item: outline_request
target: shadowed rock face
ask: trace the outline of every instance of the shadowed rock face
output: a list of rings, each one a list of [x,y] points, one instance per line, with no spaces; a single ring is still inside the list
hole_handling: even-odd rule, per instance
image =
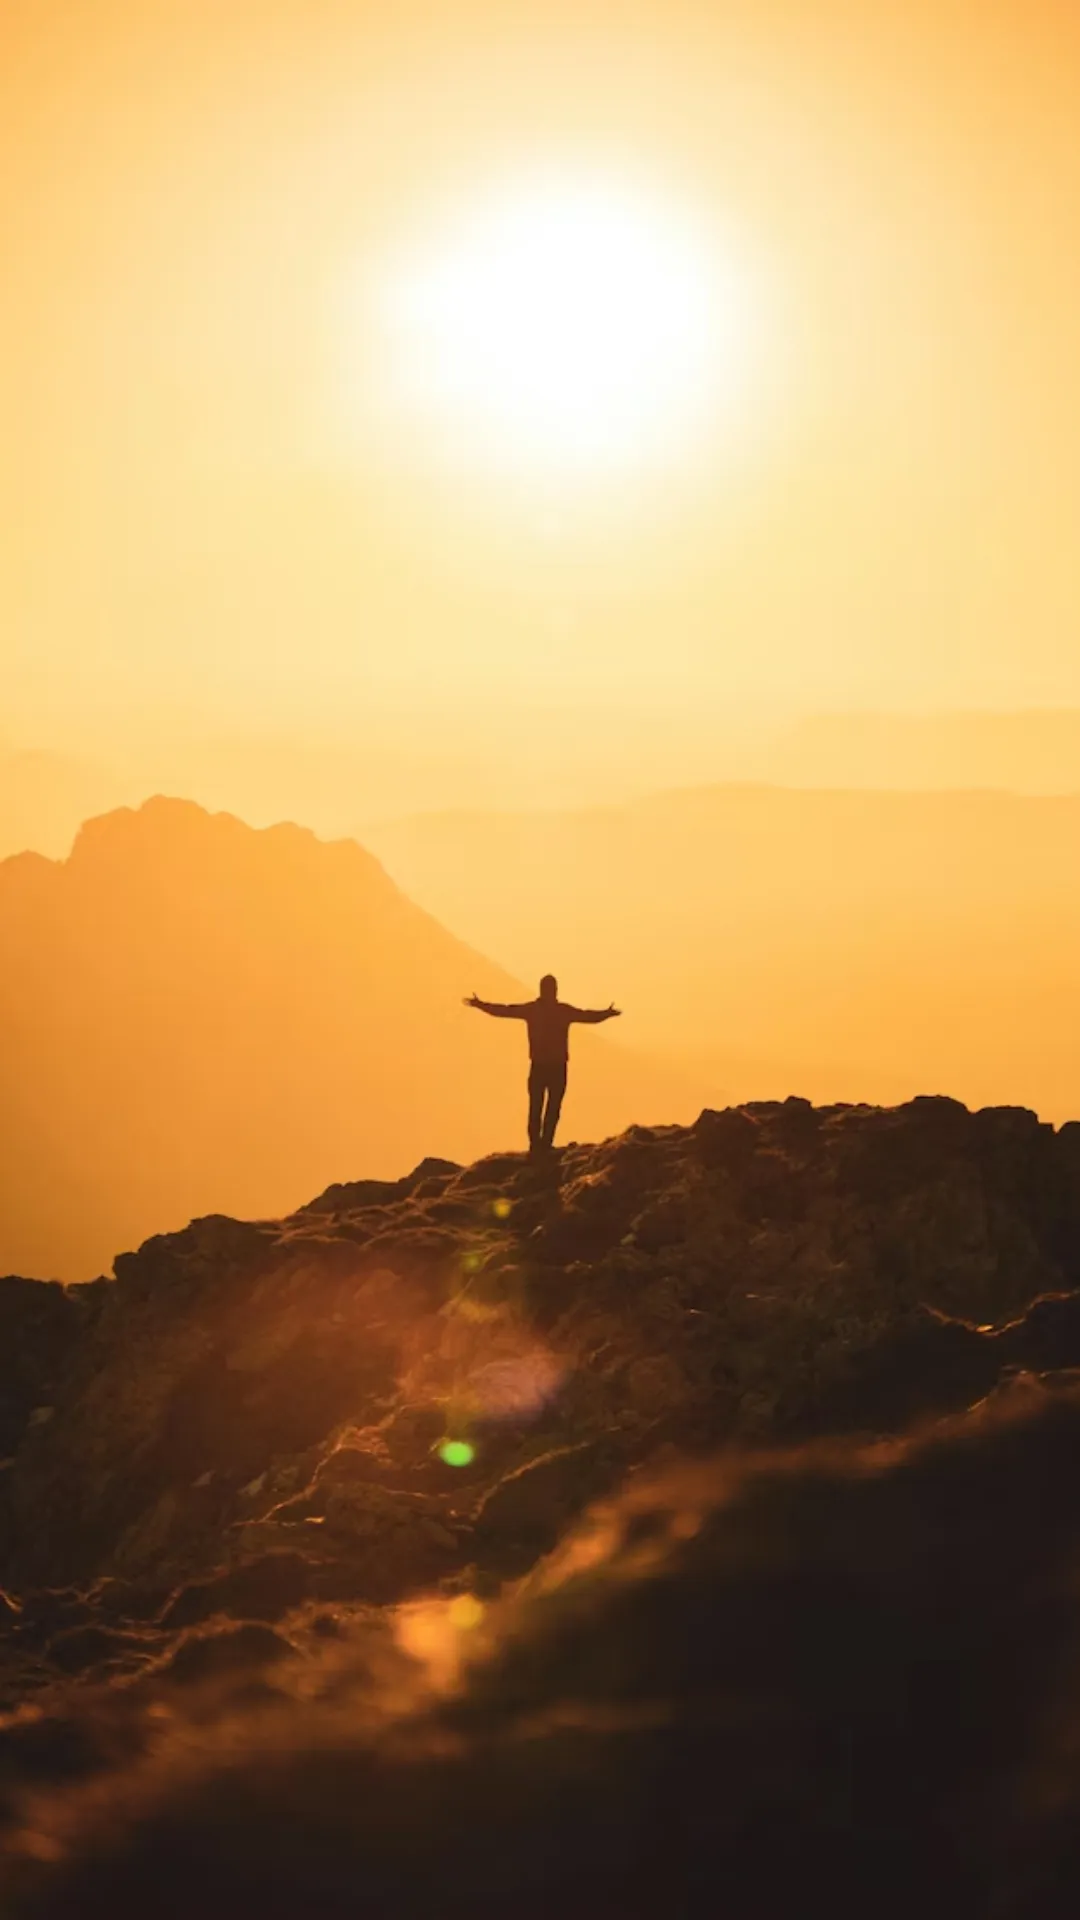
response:
[[[771,1103],[703,1115],[692,1128],[641,1129],[537,1163],[506,1154],[464,1168],[429,1161],[405,1181],[338,1186],[283,1222],[205,1219],[117,1259],[115,1280],[65,1291],[19,1280],[0,1284],[11,1444],[0,1482],[0,1758],[12,1864],[30,1902],[84,1864],[86,1808],[124,1805],[142,1835],[119,1845],[102,1911],[134,1912],[163,1860],[178,1915],[200,1904],[172,1855],[189,1840],[229,1912],[436,1911],[402,1834],[412,1816],[454,1863],[466,1910],[657,1912],[674,1874],[679,1911],[712,1911],[768,1855],[754,1903],[740,1891],[735,1913],[778,1912],[808,1871],[828,1873],[836,1912],[856,1911],[889,1849],[909,1852],[893,1912],[937,1874],[956,1912],[979,1911],[994,1819],[992,1772],[1049,1752],[1045,1704],[1073,1654],[1058,1595],[1080,1538],[1074,1498],[1080,1339],[1080,1128],[1053,1132],[1029,1114],[924,1099],[891,1111]],[[238,1744],[228,1777],[230,1855],[201,1780],[221,1765],[216,1729],[228,1719]],[[998,1869],[1018,1876],[1029,1825],[1011,1827],[1009,1772]],[[542,1570],[533,1571],[593,1502],[613,1501]],[[293,1831],[290,1858],[256,1838],[268,1819]],[[162,1761],[161,1728],[175,1726],[185,1768]],[[68,1880],[57,1912],[98,1911]],[[969,1793],[986,1843],[960,1838]],[[526,1866],[550,1842],[549,1880]],[[979,1701],[980,1754],[963,1730]],[[719,1467],[671,1464],[723,1450]],[[307,1787],[284,1756],[302,1747]],[[479,1818],[504,1836],[480,1848]]]

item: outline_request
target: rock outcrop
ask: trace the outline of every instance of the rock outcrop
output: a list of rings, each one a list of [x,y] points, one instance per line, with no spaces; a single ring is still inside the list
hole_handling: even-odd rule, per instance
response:
[[[894,1110],[814,1109],[800,1101],[704,1113],[692,1128],[634,1129],[597,1147],[570,1147],[541,1163],[505,1154],[462,1168],[430,1160],[404,1181],[337,1186],[285,1221],[201,1220],[116,1259],[114,1279],[68,1290],[12,1279],[0,1286],[5,1332],[0,1582],[11,1595],[69,1589],[65,1620],[153,1621],[166,1628],[219,1612],[268,1619],[311,1597],[384,1601],[468,1570],[490,1580],[530,1565],[582,1506],[660,1449],[799,1440],[827,1433],[883,1434],[972,1403],[1012,1370],[1040,1374],[1080,1365],[1080,1130],[1053,1131],[1019,1110],[968,1111],[936,1098]],[[52,1641],[36,1637],[33,1675],[48,1672]],[[25,1598],[20,1635],[28,1635],[34,1602]]]
[[[465,1167],[429,1160],[404,1180],[335,1186],[283,1221],[203,1219],[117,1258],[114,1278],[67,1290],[25,1280],[0,1281],[4,1455],[0,1484],[0,1754],[15,1854],[25,1841],[27,1783],[108,1769],[116,1720],[174,1713],[191,1689],[271,1687],[277,1671],[317,1673],[349,1623],[400,1621],[416,1604],[482,1609],[545,1556],[590,1505],[677,1458],[756,1453],[791,1461],[822,1443],[881,1450],[950,1418],[977,1422],[999,1405],[1070,1406],[1080,1371],[1080,1126],[1053,1130],[1021,1110],[968,1111],[948,1099],[921,1099],[897,1109],[813,1108],[800,1099],[702,1114],[693,1127],[636,1128],[596,1146],[570,1146],[540,1162],[507,1153]]]

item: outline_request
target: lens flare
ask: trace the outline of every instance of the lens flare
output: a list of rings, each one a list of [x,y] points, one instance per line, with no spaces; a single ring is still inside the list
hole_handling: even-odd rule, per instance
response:
[[[461,1594],[450,1603],[448,1610],[448,1617],[452,1625],[460,1631],[472,1631],[482,1622],[485,1612],[484,1604],[471,1594]]]
[[[469,1442],[458,1439],[445,1439],[439,1444],[438,1453],[444,1463],[452,1467],[461,1468],[470,1465],[475,1457],[475,1449]]]
[[[492,1419],[530,1416],[539,1412],[551,1399],[563,1380],[565,1369],[546,1349],[536,1347],[516,1354],[502,1355],[473,1367],[469,1372],[467,1384],[468,1393],[478,1413]]]
[[[447,1689],[456,1685],[463,1663],[474,1654],[469,1638],[483,1622],[486,1610],[483,1603],[471,1594],[461,1594],[452,1599],[429,1599],[406,1603],[395,1610],[394,1631],[398,1645],[425,1669],[428,1682],[437,1689]]]

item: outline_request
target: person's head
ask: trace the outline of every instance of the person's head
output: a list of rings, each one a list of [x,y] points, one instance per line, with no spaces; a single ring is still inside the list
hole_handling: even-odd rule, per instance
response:
[[[548,1000],[553,1000],[557,998],[558,985],[555,975],[547,974],[541,978],[539,985],[541,999]]]

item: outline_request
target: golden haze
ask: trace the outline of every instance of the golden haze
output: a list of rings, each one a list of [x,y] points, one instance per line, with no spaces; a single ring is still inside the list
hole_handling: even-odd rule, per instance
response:
[[[749,11],[678,1],[369,6],[300,0],[4,0],[0,101],[2,660],[0,852],[21,856],[0,875],[12,1263],[80,1273],[125,1240],[208,1207],[279,1211],[337,1176],[396,1171],[426,1150],[464,1154],[520,1136],[519,1085],[499,1036],[459,1024],[458,992],[555,967],[576,997],[626,1002],[626,1035],[653,1058],[597,1050],[573,1088],[581,1131],[685,1112],[695,1098],[783,1092],[879,1099],[923,1089],[1075,1112],[1076,810],[1079,787],[1080,258],[1071,238],[1080,176],[1080,27],[1053,4],[769,0]],[[467,458],[470,421],[394,424],[372,305],[399,250],[538,165],[611,183],[692,222],[747,292],[755,326],[733,411],[658,460],[588,487],[563,470],[508,485]],[[371,845],[418,903],[403,901],[362,854],[152,809],[89,829],[63,868],[24,855],[64,856],[81,820],[163,791]]]
[[[438,754],[478,702],[490,732],[521,706],[616,705],[727,736],[745,711],[1080,705],[1074,506],[1080,474],[1080,262],[1071,238],[1080,164],[1080,69],[1073,12],[1047,3],[850,5],[838,0],[769,0],[748,12],[670,0],[589,9],[461,0],[380,8],[321,0],[189,0],[189,4],[5,0],[0,109],[0,219],[6,267],[0,381],[5,430],[0,493],[7,543],[0,589],[6,743],[129,761],[176,739],[279,733],[338,738],[406,705],[416,750]],[[740,428],[613,500],[522,499],[492,482],[444,480],[411,439],[393,452],[355,428],[349,383],[381,379],[350,319],[357,276],[377,279],[401,242],[539,160],[635,183],[701,222],[753,283],[759,338]],[[630,745],[612,777],[634,780]]]

